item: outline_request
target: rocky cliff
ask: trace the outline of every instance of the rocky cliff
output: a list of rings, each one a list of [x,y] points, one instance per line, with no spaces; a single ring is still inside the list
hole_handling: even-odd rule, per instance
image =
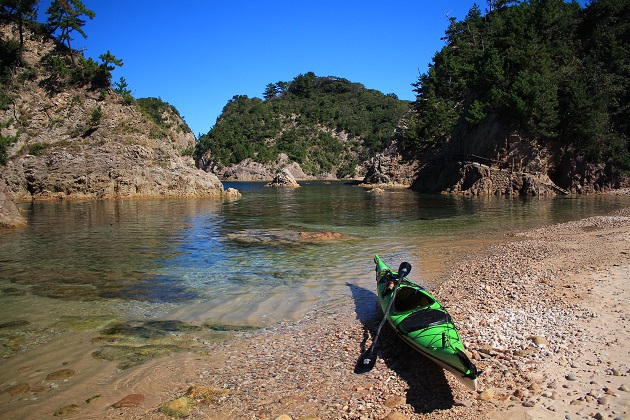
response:
[[[1,135],[5,138],[13,137],[17,140],[7,147],[8,162],[0,168],[0,177],[16,200],[63,198],[108,198],[190,196],[220,197],[225,195],[222,184],[216,176],[196,168],[190,154],[196,143],[195,137],[178,115],[166,106],[160,119],[165,123],[160,127],[131,101],[126,101],[110,89],[94,91],[88,87],[65,86],[61,89],[49,89],[50,76],[44,65],[44,58],[55,53],[55,42],[41,35],[27,34],[22,64],[13,68],[2,83],[5,94],[5,105],[0,111]],[[3,42],[17,37],[13,27],[0,26],[0,32]]]

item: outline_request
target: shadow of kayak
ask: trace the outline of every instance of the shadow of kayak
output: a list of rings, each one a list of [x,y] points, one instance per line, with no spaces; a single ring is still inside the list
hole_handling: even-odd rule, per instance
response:
[[[386,367],[394,372],[407,383],[406,403],[412,406],[416,413],[430,413],[437,410],[451,409],[455,403],[451,388],[446,378],[444,370],[418,353],[401,340],[388,324],[382,330],[376,346],[376,350],[378,357],[384,360]],[[363,326],[363,336],[360,353],[356,356],[359,358],[370,346],[383,315],[379,303],[378,297],[374,292],[354,284],[346,283],[352,294],[357,318]],[[354,373],[360,374],[365,372],[358,363]]]

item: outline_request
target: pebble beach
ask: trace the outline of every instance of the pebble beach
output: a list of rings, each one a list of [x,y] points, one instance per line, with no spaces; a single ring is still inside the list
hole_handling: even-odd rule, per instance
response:
[[[628,311],[630,267],[630,208],[608,216],[600,216],[511,234],[508,241],[464,257],[453,266],[444,282],[430,289],[450,311],[475,364],[482,371],[476,392],[468,390],[453,377],[406,346],[389,327],[383,328],[377,344],[379,358],[373,370],[360,374],[354,373],[355,363],[371,342],[382,317],[374,290],[347,283],[351,297],[343,307],[313,310],[297,322],[281,322],[258,331],[242,333],[237,339],[207,344],[207,356],[180,354],[147,362],[117,382],[116,389],[93,402],[58,414],[65,418],[142,418],[163,419],[177,417],[220,419],[522,419],[630,419],[630,315]]]

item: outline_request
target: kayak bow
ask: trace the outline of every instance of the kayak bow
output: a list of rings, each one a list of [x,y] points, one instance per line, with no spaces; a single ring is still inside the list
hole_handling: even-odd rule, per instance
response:
[[[478,371],[467,355],[463,344],[451,317],[444,307],[428,292],[422,287],[413,283],[406,278],[401,278],[394,301],[391,306],[393,282],[397,281],[397,275],[376,255],[374,259],[376,266],[376,278],[378,295],[381,307],[389,323],[400,337],[415,350],[453,374],[457,379],[473,391],[477,389],[477,381]]]

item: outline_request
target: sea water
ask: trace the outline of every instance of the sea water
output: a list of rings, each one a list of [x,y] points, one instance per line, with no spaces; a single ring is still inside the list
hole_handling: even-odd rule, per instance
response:
[[[239,199],[176,199],[37,202],[22,205],[27,227],[2,230],[0,241],[0,323],[21,322],[43,331],[74,314],[80,322],[103,315],[140,319],[172,319],[198,323],[211,322],[263,326],[281,320],[294,320],[312,308],[329,308],[344,302],[349,293],[348,284],[359,284],[366,288],[373,287],[373,255],[379,253],[394,269],[405,259],[414,265],[410,278],[418,283],[436,285],[459,256],[480,251],[505,238],[505,233],[612,212],[630,204],[630,198],[617,196],[501,197],[472,197],[422,194],[405,189],[388,190],[380,194],[343,182],[312,181],[294,189],[265,187],[263,183],[223,183],[242,191]],[[304,236],[327,232],[334,235],[305,240]]]

